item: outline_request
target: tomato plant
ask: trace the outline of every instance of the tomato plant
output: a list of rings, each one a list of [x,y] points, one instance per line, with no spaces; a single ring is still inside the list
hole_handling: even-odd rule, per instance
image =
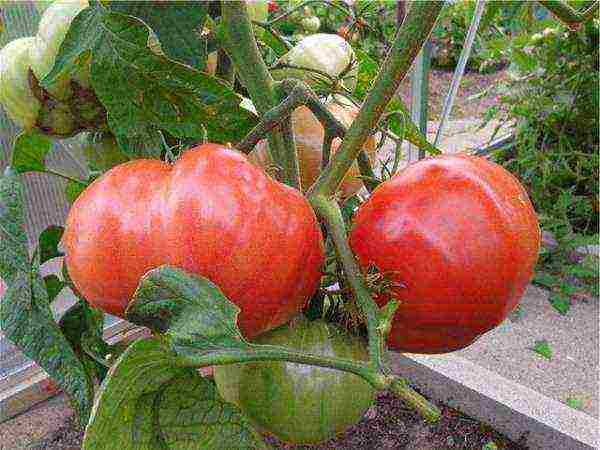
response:
[[[481,158],[461,155],[449,155],[419,161],[379,187],[357,212],[350,238],[351,246],[364,267],[374,266],[391,281],[390,293],[400,304],[393,321],[389,340],[390,346],[396,350],[421,353],[442,353],[459,349],[469,345],[482,334],[501,323],[516,306],[532,276],[540,246],[540,232],[537,218],[525,190],[511,174],[500,166]],[[377,297],[380,303],[385,303],[390,294]]]
[[[223,366],[217,367],[214,372],[215,381],[220,392],[226,400],[238,405],[255,424],[286,442],[301,444],[315,443],[327,440],[358,422],[373,401],[374,392],[371,386],[356,375],[315,367],[306,368],[293,363],[272,361]],[[349,358],[366,361],[368,357],[365,344],[359,338],[349,335],[333,325],[319,320],[311,322],[302,317],[255,339],[257,344],[286,346],[296,350],[334,357]]]
[[[375,391],[391,391],[430,422],[438,420],[441,412],[392,370],[386,342],[399,351],[443,352],[463,347],[499,323],[517,303],[529,279],[539,244],[539,231],[533,209],[518,182],[495,164],[465,156],[446,156],[417,163],[386,183],[372,166],[378,144],[389,138],[399,151],[404,138],[430,154],[440,154],[412,121],[396,92],[434,26],[444,2],[415,2],[394,29],[371,26],[378,12],[392,12],[357,2],[329,2],[351,30],[359,28],[361,40],[348,42],[336,34],[299,35],[298,27],[336,32],[327,16],[314,20],[300,0],[275,9],[262,2],[93,2],[60,0],[39,6],[43,13],[35,36],[13,41],[0,51],[0,104],[23,130],[14,141],[10,163],[0,182],[0,276],[7,286],[0,303],[1,332],[42,368],[71,399],[85,432],[83,450],[178,448],[266,449],[258,428],[294,442],[320,442],[354,424],[371,403]],[[25,229],[24,179],[33,171],[63,178],[71,205],[65,227],[48,226],[33,244]],[[115,314],[152,332],[125,348],[109,345],[103,338],[104,313]],[[54,168],[49,153],[67,151],[76,139],[57,146],[55,141],[76,135],[86,146],[80,148],[88,167],[75,174]],[[590,17],[597,5],[585,10],[566,9],[559,1],[544,3],[573,27]],[[77,302],[56,322],[50,305],[60,290],[69,288]],[[62,273],[42,276],[40,267],[53,258],[65,258]],[[197,371],[215,366],[219,389]],[[342,307],[352,311],[356,320],[345,322],[334,313]],[[356,193],[363,184],[372,195],[366,201]],[[362,36],[378,40],[378,46],[363,47]],[[380,61],[371,57],[376,48],[385,48]],[[303,312],[318,320],[291,320]]]

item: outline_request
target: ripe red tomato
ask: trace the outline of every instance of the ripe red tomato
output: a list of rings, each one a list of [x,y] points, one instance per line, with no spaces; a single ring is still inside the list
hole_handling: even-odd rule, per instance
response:
[[[249,162],[243,154],[216,144],[205,144],[189,150],[172,166],[157,160],[136,160],[116,166],[90,185],[75,201],[67,219],[64,244],[69,272],[75,285],[91,304],[111,314],[122,315],[143,274],[154,267],[169,264],[206,277],[219,286],[226,296],[240,307],[239,325],[245,337],[252,337],[286,322],[301,310],[318,286],[324,253],[321,231],[310,205],[299,192],[272,179]]]
[[[260,428],[273,434],[283,441],[298,444],[307,444],[325,441],[357,423],[374,400],[374,389],[365,381],[356,375],[336,370],[285,362],[272,361],[221,366],[215,367],[214,376],[219,391],[226,400],[239,406],[247,416]],[[301,351],[333,357],[369,360],[364,340],[349,335],[337,327],[322,321],[308,321],[302,317],[257,338],[257,344],[285,346]]]
[[[390,347],[396,350],[420,353],[443,353],[463,348],[503,321],[509,312],[515,308],[532,276],[540,245],[540,231],[537,218],[526,192],[514,176],[500,166],[481,158],[464,155],[444,155],[419,161],[376,189],[370,199],[359,208],[351,233],[350,243],[362,266],[375,266],[397,284],[391,288],[391,293],[400,303],[393,324],[389,340]],[[385,304],[390,294],[378,296],[377,303]]]

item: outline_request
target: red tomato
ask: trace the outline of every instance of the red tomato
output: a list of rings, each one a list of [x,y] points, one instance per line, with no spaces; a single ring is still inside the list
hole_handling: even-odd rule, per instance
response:
[[[268,2],[268,12],[271,13],[279,10],[279,6],[277,5],[276,1],[272,0]]]
[[[359,208],[350,237],[350,244],[363,267],[374,266],[396,283],[390,292],[400,303],[393,324],[389,340],[390,347],[396,350],[420,353],[443,353],[463,348],[503,321],[509,312],[515,308],[532,276],[540,245],[540,231],[537,218],[526,192],[515,177],[502,167],[485,159],[463,155],[446,155],[417,162],[376,189],[370,199]],[[385,304],[389,295],[377,298],[378,303]]]
[[[111,314],[122,315],[143,274],[154,267],[169,264],[206,277],[219,286],[227,297],[240,307],[239,325],[245,337],[252,337],[286,322],[301,310],[318,286],[324,255],[321,231],[310,205],[299,192],[272,179],[249,162],[243,154],[216,144],[205,144],[185,152],[173,166],[156,160],[136,160],[116,166],[88,187],[77,199],[68,216],[64,238],[67,265],[74,284],[91,304]]]

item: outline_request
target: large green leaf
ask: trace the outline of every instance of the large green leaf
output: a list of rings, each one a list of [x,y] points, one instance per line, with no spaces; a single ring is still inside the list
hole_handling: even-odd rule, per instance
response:
[[[30,261],[27,248],[27,240],[24,228],[23,201],[23,189],[18,175],[9,169],[4,177],[0,178],[0,275],[7,284],[7,290],[0,303],[0,327],[7,338],[20,348],[26,356],[38,363],[58,384],[70,397],[82,423],[87,422],[93,398],[93,388],[84,368],[55,322],[49,304],[48,293],[39,271],[40,260],[39,253]]]
[[[46,156],[53,149],[53,143],[48,137],[41,134],[32,132],[33,133],[22,133],[17,136],[13,148],[11,167],[18,173],[23,173],[32,171],[43,172],[46,170],[45,161]]]
[[[122,0],[120,1],[112,1],[109,6],[111,10],[136,17],[144,21],[157,35],[162,50],[167,56],[201,70],[205,69],[207,50],[207,39],[201,36],[202,29],[208,12],[208,2],[188,1],[166,2],[157,2]]]
[[[197,355],[214,351],[240,350],[248,346],[237,327],[237,317],[240,310],[224,296],[218,287],[205,278],[190,274],[180,269],[168,266],[162,266],[148,272],[142,279],[126,312],[128,320],[134,323],[146,326],[158,332],[164,333],[175,347],[192,347]]]
[[[107,10],[98,4],[94,5],[82,10],[72,21],[68,31],[57,55],[55,59],[54,67],[41,82],[42,86],[46,87],[51,85],[58,79],[66,73],[71,73],[76,69],[80,61],[87,59],[86,56],[94,49],[102,45],[102,42],[105,37],[102,22]]]
[[[115,13],[109,13],[104,17],[105,38],[102,46],[95,51],[92,63],[92,82],[97,95],[108,111],[110,128],[118,135],[134,136],[138,134],[140,125],[162,129],[179,138],[203,138],[205,129],[209,140],[219,142],[238,142],[256,123],[256,117],[239,106],[242,99],[226,85],[207,74],[154,53],[147,46],[149,30],[144,23],[135,18]]]
[[[103,333],[104,315],[101,311],[91,308],[84,299],[80,298],[78,302],[72,306],[64,313],[59,322],[60,328],[76,353],[82,361],[90,377],[102,380],[106,374],[107,368],[106,355],[110,353],[109,346],[103,339],[102,335]]]
[[[42,264],[51,259],[65,255],[58,248],[60,242],[64,231],[63,227],[55,225],[52,225],[48,227],[40,234],[38,239],[39,243],[39,249],[40,263]]]
[[[267,447],[248,421],[234,405],[224,402],[219,396],[213,383],[203,378],[193,369],[178,366],[177,356],[164,344],[157,339],[135,341],[123,354],[112,367],[100,390],[83,442],[83,450],[163,450],[200,450],[263,449]]]
[[[124,150],[136,156],[158,156],[161,149],[138,145],[162,130],[179,139],[189,138],[199,140],[206,135],[211,142],[236,142],[242,139],[257,122],[257,117],[240,106],[242,99],[224,83],[187,65],[176,62],[150,48],[148,44],[151,37],[151,31],[146,24],[137,18],[110,11],[100,6],[94,6],[84,10],[74,19],[56,60],[55,66],[43,83],[50,83],[88,52],[92,53],[91,75],[94,91],[107,110],[109,125]],[[140,147],[146,154],[140,154]]]

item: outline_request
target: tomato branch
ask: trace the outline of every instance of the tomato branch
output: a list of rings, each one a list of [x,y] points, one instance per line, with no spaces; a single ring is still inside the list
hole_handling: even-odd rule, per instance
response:
[[[441,416],[439,410],[411,388],[406,380],[394,377],[391,373],[386,357],[386,340],[391,328],[391,321],[398,306],[395,301],[390,301],[381,309],[376,305],[365,283],[360,269],[348,244],[344,223],[340,208],[336,201],[322,196],[315,196],[313,200],[313,206],[318,215],[323,217],[328,231],[334,242],[339,259],[343,266],[346,277],[358,305],[366,321],[368,335],[369,367],[374,371],[387,378],[391,383],[384,389],[389,389],[428,420],[435,421]],[[372,382],[365,378],[374,386]]]
[[[245,3],[240,1],[222,1],[222,12],[224,43],[225,49],[232,61],[242,83],[248,91],[252,100],[258,111],[262,115],[278,104],[279,100],[274,91],[274,82],[259,51]],[[286,119],[281,124],[279,130],[273,130],[269,136],[269,145],[273,158],[282,168],[281,181],[293,187],[300,188],[299,165],[290,120]]]
[[[378,391],[389,390],[405,401],[407,405],[419,412],[427,421],[436,422],[440,416],[440,411],[425,398],[411,388],[406,379],[392,375],[385,375],[362,362],[350,359],[323,356],[292,350],[285,347],[270,345],[256,345],[250,344],[239,349],[232,348],[206,353],[195,352],[193,348],[177,347],[178,363],[182,366],[199,368],[211,366],[264,361],[284,361],[334,369],[352,373],[362,378]]]
[[[265,137],[268,132],[279,126],[300,106],[307,106],[324,127],[325,135],[323,146],[323,168],[328,163],[331,151],[331,145],[334,138],[343,138],[347,132],[347,128],[325,107],[311,89],[304,83],[298,80],[287,79],[275,84],[275,90],[281,92],[280,98],[287,93],[287,97],[279,104],[265,113],[262,117],[261,121],[236,147],[240,152],[249,153],[259,141]],[[379,184],[371,167],[369,157],[362,149],[357,160],[367,188],[370,192]]]
[[[395,95],[401,82],[405,77],[414,60],[430,33],[444,4],[442,1],[414,2],[397,35],[380,72],[357,117],[348,131],[339,150],[333,157],[325,171],[323,171],[309,191],[313,195],[330,195],[335,192],[374,128],[376,127],[388,104]]]
[[[385,372],[390,371],[384,357],[386,336],[379,327],[380,323],[379,309],[373,300],[364,280],[360,269],[348,244],[343,218],[339,206],[335,201],[322,196],[315,196],[313,200],[313,206],[320,217],[324,219],[328,231],[334,242],[339,259],[342,263],[347,280],[350,285],[356,301],[366,321],[369,341],[369,354],[372,367]]]
[[[270,131],[284,123],[290,116],[297,107],[306,105],[320,121],[325,125],[326,129],[331,131],[336,137],[343,137],[346,131],[346,129],[322,104],[310,88],[303,83],[297,80],[286,80],[276,84],[275,91],[281,91],[282,96],[288,93],[287,97],[276,106],[263,114],[260,122],[235,148],[247,154]]]

